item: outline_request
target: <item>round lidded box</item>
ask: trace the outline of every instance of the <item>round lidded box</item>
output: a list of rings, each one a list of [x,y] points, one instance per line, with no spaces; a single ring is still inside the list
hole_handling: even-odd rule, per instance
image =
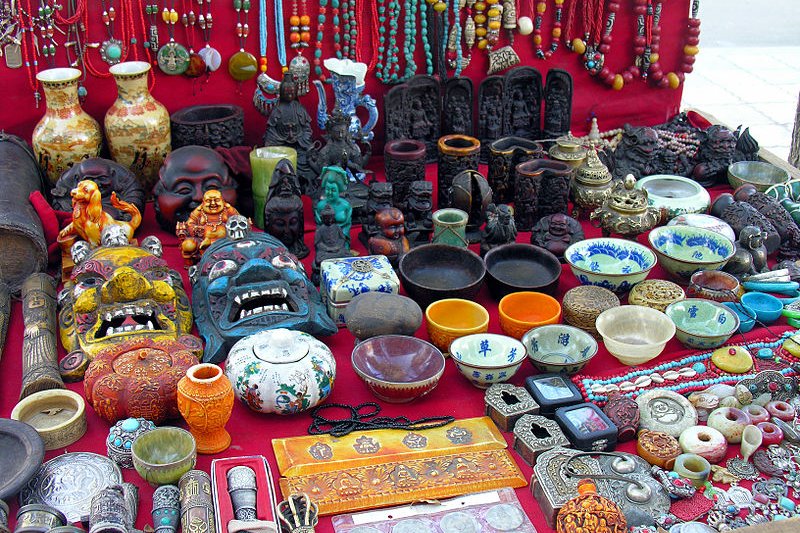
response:
[[[563,318],[565,323],[586,331],[597,339],[599,335],[595,326],[596,319],[603,311],[620,305],[620,299],[611,291],[601,287],[590,285],[583,285],[571,289],[565,293],[562,304]]]
[[[664,280],[646,280],[634,286],[629,294],[628,299],[629,304],[649,307],[664,312],[667,306],[675,302],[686,299],[685,291],[678,285],[672,282]]]
[[[132,457],[131,447],[134,440],[139,436],[156,428],[154,423],[144,418],[129,418],[119,421],[110,429],[108,438],[106,442],[107,446],[107,456],[121,467],[130,469],[134,467]]]

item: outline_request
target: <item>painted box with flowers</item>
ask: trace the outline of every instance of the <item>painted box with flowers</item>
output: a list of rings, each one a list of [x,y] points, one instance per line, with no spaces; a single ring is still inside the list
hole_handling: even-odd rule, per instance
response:
[[[345,326],[344,310],[347,305],[356,295],[366,292],[381,292],[393,294],[398,294],[400,282],[388,259],[382,255],[369,255],[371,256],[352,257],[326,260],[321,263],[321,278],[320,291],[329,315],[340,328]]]

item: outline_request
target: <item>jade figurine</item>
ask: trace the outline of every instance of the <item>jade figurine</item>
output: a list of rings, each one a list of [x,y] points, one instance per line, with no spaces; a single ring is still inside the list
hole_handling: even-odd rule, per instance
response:
[[[352,205],[342,196],[347,189],[348,179],[345,171],[341,167],[333,166],[322,168],[321,179],[321,184],[324,196],[319,201],[314,208],[315,221],[317,225],[322,224],[322,212],[328,205],[335,211],[335,222],[341,229],[345,237],[348,249],[350,245],[350,230],[352,222]]]

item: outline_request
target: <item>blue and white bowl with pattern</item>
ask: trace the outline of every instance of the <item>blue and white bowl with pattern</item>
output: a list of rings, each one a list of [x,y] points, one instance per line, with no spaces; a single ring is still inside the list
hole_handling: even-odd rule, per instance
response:
[[[657,263],[656,255],[647,247],[632,241],[616,238],[596,238],[580,241],[569,246],[565,252],[565,259],[579,282],[584,285],[593,285],[605,288],[618,293],[628,292],[633,286],[647,278],[648,274]]]
[[[688,284],[692,274],[700,270],[718,270],[722,269],[735,252],[734,243],[726,237],[713,231],[696,227],[677,225],[659,227],[652,230],[648,236],[649,243],[655,252],[662,267],[680,282]]]
[[[584,331],[572,326],[560,324],[552,324],[533,328],[522,337],[522,342],[533,365],[542,372],[574,374],[582,370],[598,352],[598,343],[591,335]]]
[[[464,336],[454,340],[450,346],[450,354],[460,372],[475,386],[484,389],[496,383],[502,383],[512,378],[526,358],[527,354],[525,347],[520,341],[504,335],[483,333]]]
[[[696,298],[689,298],[684,300],[670,304],[665,310],[665,314],[672,320],[676,327],[676,336],[681,343],[688,348],[697,349],[713,349],[722,345],[738,330],[740,323],[738,315],[731,309],[720,303],[709,300]]]

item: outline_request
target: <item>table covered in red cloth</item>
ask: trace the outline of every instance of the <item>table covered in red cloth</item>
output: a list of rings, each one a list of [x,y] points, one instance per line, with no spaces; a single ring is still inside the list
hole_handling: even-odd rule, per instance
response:
[[[209,471],[212,458],[244,455],[263,454],[269,462],[276,480],[279,475],[270,439],[305,435],[311,419],[307,413],[285,417],[259,414],[249,410],[242,402],[236,402],[227,428],[233,437],[230,449],[215,456],[198,456],[197,468]],[[448,360],[445,372],[437,388],[427,396],[410,404],[382,404],[384,415],[415,418],[436,415],[450,415],[460,418],[482,416],[484,412],[484,391],[476,388],[461,375],[452,362]],[[338,333],[323,340],[332,350],[337,362],[337,376],[329,402],[353,404],[376,400],[352,369],[350,360],[354,339],[347,329],[341,329]],[[21,378],[21,355],[23,323],[20,303],[14,301],[7,339],[0,367],[2,374],[0,389],[0,416],[8,417],[18,398]],[[64,450],[47,451],[46,460],[67,451],[89,451],[106,454],[105,442],[110,425],[101,419],[87,406],[88,430],[84,437]],[[144,221],[137,234],[139,240],[150,234],[157,235],[163,242],[165,259],[183,275],[185,287],[190,287],[180,255],[177,239],[161,230],[155,221],[152,203],[146,207]],[[150,522],[152,488],[133,470],[123,470],[124,479],[140,487],[140,504],[137,525],[141,528]],[[600,351],[584,370],[587,375],[608,375],[625,368],[600,345]],[[549,531],[542,514],[528,487],[517,489],[517,495],[525,511],[539,531]],[[497,302],[492,299],[484,285],[476,300],[487,308],[491,317],[488,331],[502,334],[498,321]],[[663,354],[650,364],[662,363],[687,352],[674,338],[668,344]],[[568,266],[564,264],[557,295],[560,300],[566,291],[578,284]],[[309,199],[304,198],[306,209],[306,242],[313,251],[314,224]],[[527,360],[511,382],[520,386],[526,377],[537,372]],[[757,329],[747,335],[748,340],[759,337],[774,339],[767,330]],[[533,470],[512,452],[526,478],[530,479]],[[318,527],[319,532],[333,531],[329,518],[323,516]],[[583,221],[586,237],[599,236],[599,231]],[[666,278],[666,273],[657,265],[648,278]],[[360,228],[354,225],[352,243],[355,248],[364,253],[356,236]],[[436,165],[427,165],[427,178],[435,183]],[[428,340],[424,321],[416,336]],[[530,233],[520,232],[518,242],[529,242]],[[625,451],[635,451],[634,443],[627,443],[619,448]],[[67,386],[83,394],[82,382]],[[307,271],[311,271],[312,254],[304,261]],[[721,186],[712,191],[712,197],[728,189]],[[513,437],[512,433],[504,433],[510,447]],[[16,502],[10,502],[13,517],[17,508]],[[187,427],[182,420],[174,420],[172,424]],[[729,452],[732,457],[739,448],[734,445]],[[773,327],[774,332],[784,331],[786,327]],[[377,160],[371,167],[377,170],[381,166]],[[646,244],[646,236],[640,236],[639,241]],[[63,348],[59,347],[60,358],[64,356]],[[478,245],[471,246],[477,253]]]

